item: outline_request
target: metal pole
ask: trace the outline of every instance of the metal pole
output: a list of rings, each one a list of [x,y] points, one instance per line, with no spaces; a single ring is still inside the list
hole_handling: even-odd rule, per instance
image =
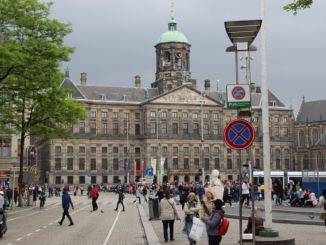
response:
[[[127,178],[127,183],[129,186],[130,180],[130,169],[129,164],[130,166],[129,162],[129,113],[125,115],[128,115],[126,118],[127,122],[126,121],[127,129],[127,162],[128,166],[126,167],[128,167]]]
[[[260,12],[262,21],[261,32],[261,70],[262,92],[262,99],[261,97],[262,105],[262,116],[263,138],[264,176],[265,194],[264,204],[265,208],[265,228],[272,228],[272,205],[271,201],[270,164],[270,146],[269,123],[269,111],[268,94],[267,71],[266,37],[265,28],[265,0],[260,0]]]
[[[203,153],[204,155],[203,146],[204,139],[203,126],[204,121],[203,118],[203,102],[204,104],[203,96],[203,92],[201,87],[201,98],[200,102],[201,108],[201,145],[200,154],[202,166],[202,183],[204,187],[205,179],[205,171],[204,162],[204,158]]]
[[[12,201],[11,206],[13,210],[14,208],[14,204],[15,190],[14,192],[15,188],[15,170],[14,168],[13,179],[12,194]]]
[[[252,148],[251,146],[248,150],[249,160],[250,179],[251,187],[251,192],[252,206],[251,210],[252,228],[252,244],[254,245],[256,244],[255,235],[255,221],[254,208],[255,210],[254,201],[255,196],[254,187],[254,177],[253,172],[254,160]],[[251,61],[250,52],[250,46],[248,42],[247,47],[247,57],[246,62],[247,70],[246,68],[247,75],[246,73],[247,82],[249,86],[250,96],[251,98],[251,72],[250,59]],[[250,121],[252,124],[252,116],[250,116]],[[251,107],[250,110],[251,112]]]
[[[240,201],[239,210],[239,229],[240,241],[240,245],[243,245],[242,230],[242,207],[241,203],[242,187],[242,173],[241,154],[241,150],[238,151],[239,163],[239,199],[240,197],[239,203]],[[239,84],[239,75],[238,68],[239,64],[238,59],[238,51],[237,44],[235,44],[236,49],[235,50],[235,59],[236,77],[236,84]],[[237,111],[237,118],[239,118],[239,108]]]

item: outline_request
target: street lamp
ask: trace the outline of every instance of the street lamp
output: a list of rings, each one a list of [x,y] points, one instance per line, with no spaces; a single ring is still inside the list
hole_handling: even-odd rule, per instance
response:
[[[225,29],[229,38],[233,45],[227,48],[225,52],[235,52],[236,81],[236,84],[239,84],[238,61],[238,51],[246,51],[250,61],[250,51],[257,51],[256,47],[252,46],[251,45],[255,39],[260,29],[263,20],[257,19],[259,20],[252,20],[230,21],[224,21]],[[239,221],[240,245],[244,244],[243,243],[242,238],[242,205],[239,205]],[[241,155],[241,151],[239,151],[239,184],[240,182],[239,189],[239,193],[241,193],[242,187],[242,176]],[[252,231],[253,244],[255,244],[255,238],[254,205],[254,201],[252,198],[252,212],[251,217],[253,221],[252,224]],[[238,49],[238,43],[246,43],[246,49]],[[252,182],[251,192],[254,193],[254,187]],[[237,116],[239,117],[240,110],[238,110]],[[251,80],[246,82],[251,83]],[[252,158],[251,153],[250,156]]]

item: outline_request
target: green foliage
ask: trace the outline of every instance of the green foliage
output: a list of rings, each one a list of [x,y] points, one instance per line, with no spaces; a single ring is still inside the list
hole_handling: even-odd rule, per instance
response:
[[[0,120],[0,130],[5,130],[9,133],[21,134],[24,138],[29,135],[39,136],[43,138],[64,137],[70,137],[65,127],[70,123],[75,123],[79,119],[84,117],[85,113],[82,105],[73,100],[68,98],[70,91],[60,88],[60,83],[63,77],[60,71],[60,63],[68,60],[73,48],[69,47],[64,44],[64,39],[72,30],[71,26],[49,18],[51,4],[40,3],[36,0],[0,0],[0,7]],[[6,126],[10,124],[10,129]]]
[[[293,15],[297,15],[298,11],[299,10],[303,10],[307,8],[310,8],[313,3],[313,0],[293,0],[293,2],[288,4],[284,6],[284,10],[291,12],[293,12]]]

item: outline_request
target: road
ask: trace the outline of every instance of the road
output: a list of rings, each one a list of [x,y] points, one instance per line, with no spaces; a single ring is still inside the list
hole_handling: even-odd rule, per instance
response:
[[[66,218],[63,225],[59,226],[58,221],[62,216],[61,199],[60,197],[47,198],[45,209],[41,210],[36,207],[21,209],[17,211],[10,211],[8,217],[8,231],[0,241],[5,245],[24,244],[43,245],[47,244],[56,245],[72,245],[97,244],[101,245],[114,244],[129,244],[142,245],[147,243],[144,234],[136,204],[133,204],[134,197],[130,195],[126,195],[126,212],[121,212],[121,205],[119,212],[114,211],[117,199],[114,193],[101,193],[98,200],[99,210],[92,213],[91,200],[84,196],[71,197],[76,209],[70,211],[71,216],[75,224],[74,226],[68,226],[69,222]]]

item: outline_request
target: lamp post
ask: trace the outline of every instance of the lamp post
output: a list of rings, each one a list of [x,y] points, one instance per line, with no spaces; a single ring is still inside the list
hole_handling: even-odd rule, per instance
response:
[[[226,31],[229,38],[233,45],[227,48],[225,52],[235,52],[235,57],[236,79],[236,84],[239,84],[239,76],[238,69],[239,71],[238,58],[238,51],[246,51],[250,63],[250,51],[254,51],[257,49],[253,46],[250,46],[256,37],[260,29],[263,20],[242,20],[240,21],[228,21],[224,22]],[[240,245],[244,244],[243,243],[242,232],[242,205],[239,205],[239,225]],[[242,194],[242,173],[241,154],[241,150],[239,150],[239,184],[240,182],[239,189],[239,193]],[[252,228],[253,244],[255,244],[255,230],[254,213],[253,215],[254,209],[254,200],[252,200],[252,212],[251,217],[253,221],[252,224]],[[238,49],[238,43],[245,43],[247,44],[245,49]],[[237,113],[237,117],[239,118],[240,111],[238,108]],[[250,74],[247,74],[247,78],[251,78]],[[248,72],[251,65],[248,65]],[[251,118],[251,113],[249,113],[249,114]],[[253,182],[252,184],[252,190],[253,188]],[[251,111],[251,107],[249,110]]]

